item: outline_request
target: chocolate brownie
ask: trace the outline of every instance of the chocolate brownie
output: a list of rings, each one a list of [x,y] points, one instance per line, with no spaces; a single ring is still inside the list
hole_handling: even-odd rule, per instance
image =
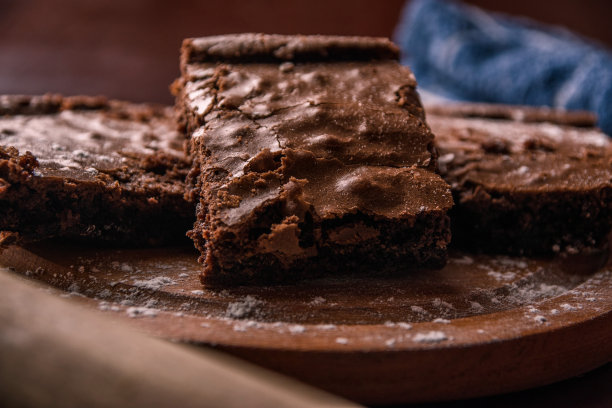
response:
[[[452,212],[453,244],[489,252],[541,254],[563,251],[575,252],[599,247],[605,244],[612,225],[612,147],[609,138],[594,127],[595,119],[592,114],[584,112],[569,112],[544,108],[460,104],[427,106],[427,121],[436,136],[441,174],[451,185],[456,205]]]
[[[132,104],[95,97],[64,97],[56,95],[39,96],[0,96],[0,226],[0,230],[18,233],[23,240],[35,240],[52,237],[84,237],[131,244],[157,244],[181,240],[193,222],[196,207],[184,199],[184,180],[190,166],[183,153],[183,138],[177,131],[171,108]]]
[[[275,282],[335,273],[358,272],[378,273],[444,265],[451,232],[447,212],[453,204],[449,186],[435,173],[436,159],[431,132],[425,123],[413,73],[397,63],[397,48],[386,39],[350,37],[244,34],[184,40],[182,51],[182,77],[174,85],[183,128],[190,137],[190,151],[194,158],[194,195],[200,198],[196,222],[190,234],[201,254],[203,284],[232,284],[254,282]]]

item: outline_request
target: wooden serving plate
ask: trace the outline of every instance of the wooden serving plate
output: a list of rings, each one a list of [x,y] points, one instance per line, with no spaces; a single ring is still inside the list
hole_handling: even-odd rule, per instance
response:
[[[175,341],[211,346],[362,403],[375,404],[438,401],[497,394],[539,386],[587,372],[612,360],[612,264],[606,252],[589,255],[561,255],[551,259],[534,259],[452,253],[448,264],[443,270],[414,272],[404,277],[335,277],[279,286],[212,289],[202,287],[197,277],[199,270],[194,250],[190,246],[160,249],[102,249],[83,245],[48,242],[26,247],[11,246],[0,254],[0,264],[60,290],[59,294],[126,321],[148,333]]]

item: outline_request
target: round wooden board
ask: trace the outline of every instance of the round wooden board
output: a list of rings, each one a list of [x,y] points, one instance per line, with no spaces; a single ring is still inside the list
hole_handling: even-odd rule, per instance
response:
[[[203,288],[198,279],[197,254],[189,247],[158,249],[101,249],[88,246],[47,242],[27,247],[11,247],[0,253],[0,264],[61,290],[59,294],[128,322],[151,334],[175,341],[212,346],[354,400],[370,404],[436,401],[489,395],[539,386],[580,374],[612,360],[612,265],[607,253],[584,256],[561,255],[553,259],[532,259],[452,253],[447,268],[413,273],[405,277],[336,277],[278,286],[217,289]]]

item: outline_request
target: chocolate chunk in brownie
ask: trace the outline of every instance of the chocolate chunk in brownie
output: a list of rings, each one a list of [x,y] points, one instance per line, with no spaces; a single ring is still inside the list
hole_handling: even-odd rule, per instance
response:
[[[181,240],[193,222],[196,207],[184,199],[184,179],[191,165],[183,153],[183,138],[177,131],[171,108],[111,101],[98,97],[64,97],[56,95],[39,96],[0,96],[0,215],[0,230],[17,232],[23,240],[36,240],[53,237],[83,237],[130,244],[159,244]]]
[[[612,145],[607,136],[594,127],[594,116],[585,112],[568,112],[546,108],[513,107],[500,105],[449,105],[427,106],[427,121],[436,136],[441,174],[451,185],[456,204],[451,213],[454,245],[490,252],[542,254],[566,250],[572,252],[599,247],[604,244],[612,226]]]
[[[387,40],[374,38],[245,34],[185,40],[182,51],[182,77],[174,85],[183,128],[190,138],[190,150],[195,159],[196,190],[201,200],[191,237],[202,254],[204,284],[228,284],[284,281],[335,273],[358,272],[379,273],[423,267],[441,267],[445,262],[450,233],[447,212],[453,204],[449,187],[436,173],[436,154],[433,148],[433,136],[425,123],[413,73],[397,63],[397,48]]]

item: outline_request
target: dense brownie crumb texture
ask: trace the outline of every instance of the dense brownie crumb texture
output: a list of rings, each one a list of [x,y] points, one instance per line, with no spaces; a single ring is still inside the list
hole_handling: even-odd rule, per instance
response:
[[[427,105],[427,120],[436,136],[441,174],[451,184],[456,204],[451,213],[453,228],[453,243],[473,249],[491,252],[541,254],[565,251],[572,253],[604,247],[612,225],[612,144],[607,136],[594,127],[595,118],[587,112],[570,112],[548,109],[479,104]]]
[[[39,96],[0,96],[0,215],[0,229],[4,238],[17,235],[25,241],[54,237],[74,237],[106,240],[122,244],[159,244],[180,240],[193,221],[194,206],[184,199],[184,180],[190,165],[183,152],[182,136],[177,132],[172,110],[168,108],[111,101],[98,97],[64,97],[56,95]]]
[[[441,267],[445,262],[450,229],[447,212],[453,204],[449,187],[435,172],[437,166],[432,134],[425,123],[413,73],[397,63],[398,50],[389,40],[376,38],[244,34],[190,39],[183,43],[181,64],[182,76],[174,85],[182,130],[190,137],[189,150],[195,161],[191,175],[191,195],[199,201],[197,220],[190,235],[202,255],[204,284],[282,281],[333,273],[362,272],[377,273],[421,267]]]

